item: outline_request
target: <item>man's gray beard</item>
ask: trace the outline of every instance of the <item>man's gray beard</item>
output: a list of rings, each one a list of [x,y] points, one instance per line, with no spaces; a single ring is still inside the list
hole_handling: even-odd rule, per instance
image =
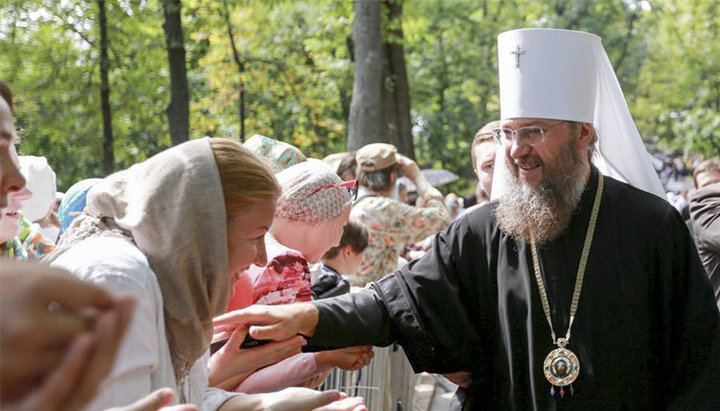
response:
[[[499,200],[496,215],[500,228],[515,239],[527,243],[534,241],[540,245],[549,242],[566,229],[581,198],[586,183],[584,178],[586,170],[581,157],[583,153],[569,144],[563,149],[557,166],[551,168],[545,163],[545,175],[536,188],[532,188],[522,183],[511,165],[507,165],[508,169],[505,182],[506,190],[504,194]]]

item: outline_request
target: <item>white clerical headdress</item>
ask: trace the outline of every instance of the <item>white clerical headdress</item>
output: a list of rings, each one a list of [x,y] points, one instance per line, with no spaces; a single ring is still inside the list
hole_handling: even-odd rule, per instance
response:
[[[593,124],[598,135],[597,149],[593,161],[600,171],[607,175],[664,198],[664,189],[651,163],[651,158],[646,149],[631,116],[620,86],[609,59],[598,36],[583,32],[555,29],[520,29],[501,33],[498,37],[498,57],[501,115],[502,120],[517,118],[536,118],[575,121]],[[493,181],[502,184],[504,177],[496,175]],[[496,172],[508,172],[502,167],[497,167]],[[495,187],[492,191],[493,197],[497,197]],[[500,158],[495,164],[505,164]]]

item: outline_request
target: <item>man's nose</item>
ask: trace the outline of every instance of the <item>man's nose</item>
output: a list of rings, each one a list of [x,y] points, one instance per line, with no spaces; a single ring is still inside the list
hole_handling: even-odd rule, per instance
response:
[[[510,148],[510,154],[512,158],[516,159],[526,155],[530,153],[531,149],[530,145],[524,142],[519,142],[517,138],[513,138]]]

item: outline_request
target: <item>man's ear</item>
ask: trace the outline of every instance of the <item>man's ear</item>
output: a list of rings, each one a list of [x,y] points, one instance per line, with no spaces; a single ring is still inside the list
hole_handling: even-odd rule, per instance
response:
[[[347,244],[343,246],[341,252],[344,257],[346,257],[350,256],[353,252],[352,246],[349,244]]]
[[[589,145],[593,140],[595,131],[593,125],[589,123],[578,123],[578,131],[577,148],[580,150],[586,150]]]

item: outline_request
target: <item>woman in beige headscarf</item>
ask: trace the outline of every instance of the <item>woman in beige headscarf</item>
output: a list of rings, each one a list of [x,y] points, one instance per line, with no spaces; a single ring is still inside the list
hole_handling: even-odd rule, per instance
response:
[[[271,397],[239,395],[208,387],[207,368],[207,353],[212,333],[212,316],[224,312],[234,280],[252,263],[266,264],[264,237],[271,225],[280,188],[272,173],[264,162],[235,142],[224,139],[200,139],[174,147],[126,170],[109,176],[89,190],[85,211],[70,227],[54,254],[48,256],[54,265],[65,268],[84,280],[101,284],[117,294],[137,296],[138,305],[114,367],[102,390],[89,409],[100,409],[132,403],[156,389],[168,386],[176,390],[179,402],[189,402],[205,409],[243,409],[260,404],[264,406],[289,398],[282,394]],[[298,351],[304,341],[301,336],[275,343],[274,350],[259,346],[254,354],[276,352],[267,361],[271,362]],[[318,392],[292,392],[291,396],[317,399]],[[303,404],[293,403],[301,409]]]
[[[273,224],[265,240],[268,264],[253,264],[235,285],[235,290],[227,311],[243,308],[251,304],[272,305],[308,301],[312,300],[311,277],[308,263],[317,263],[328,249],[340,243],[344,225],[348,222],[355,182],[343,182],[326,163],[314,159],[309,159],[275,174],[283,190],[278,200]],[[372,346],[360,346],[314,353],[301,353],[252,373],[238,372],[230,362],[211,360],[210,365],[210,381],[237,391],[249,393],[266,392],[291,386],[318,387],[334,367],[355,370],[367,365],[373,357]],[[230,339],[244,337],[247,329],[233,331]],[[219,352],[229,349],[238,353],[233,344],[227,343]],[[228,333],[219,333],[217,337],[224,336]]]

